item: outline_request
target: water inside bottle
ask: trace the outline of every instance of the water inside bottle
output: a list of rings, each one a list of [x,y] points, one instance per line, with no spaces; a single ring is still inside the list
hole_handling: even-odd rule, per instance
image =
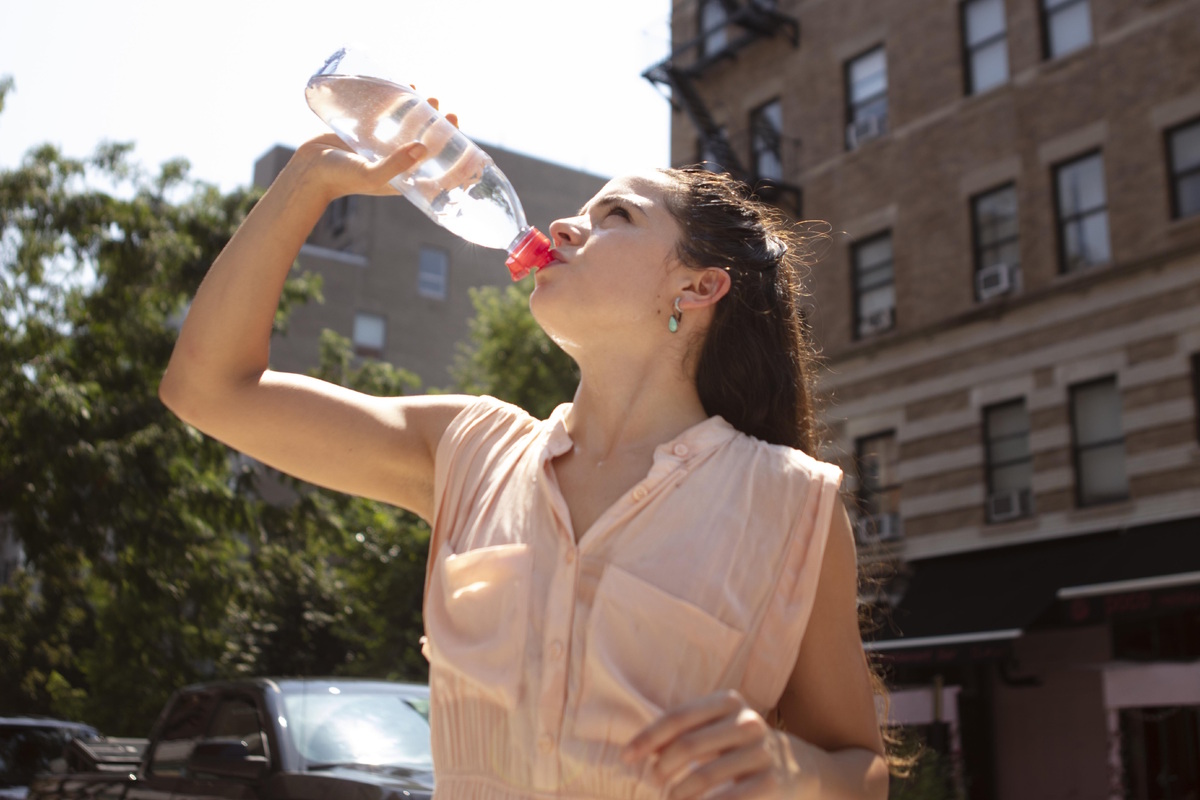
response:
[[[305,92],[309,106],[348,144],[362,156],[376,162],[409,141],[420,140],[431,155],[412,170],[398,176],[390,182],[437,223],[464,239],[483,246],[507,250],[526,227],[525,214],[509,181],[486,154],[408,87],[372,77],[337,75],[315,75],[309,82]]]

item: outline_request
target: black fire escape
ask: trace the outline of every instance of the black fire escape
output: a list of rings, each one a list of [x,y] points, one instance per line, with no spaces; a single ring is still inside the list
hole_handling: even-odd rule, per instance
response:
[[[716,64],[737,58],[739,52],[761,40],[784,36],[795,48],[799,43],[800,33],[798,20],[777,11],[772,0],[709,0],[720,3],[725,13],[720,25],[676,46],[668,58],[646,70],[642,75],[658,88],[667,88],[673,109],[684,111],[697,129],[703,148],[723,170],[750,185],[758,197],[798,214],[800,210],[800,190],[798,186],[756,174],[754,168],[747,169],[707,107],[696,86],[697,79]],[[708,47],[723,28],[722,46],[712,51]]]

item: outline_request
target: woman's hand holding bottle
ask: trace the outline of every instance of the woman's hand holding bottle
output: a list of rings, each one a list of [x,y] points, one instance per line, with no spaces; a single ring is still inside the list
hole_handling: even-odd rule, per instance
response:
[[[301,145],[293,159],[293,164],[305,171],[323,191],[327,202],[342,196],[357,194],[377,196],[400,195],[399,191],[388,183],[396,176],[411,171],[429,156],[427,147],[417,140],[400,146],[387,157],[373,162],[357,154],[335,134],[329,133],[315,137]],[[456,114],[448,113],[443,117],[457,129],[458,121]],[[430,97],[428,103],[437,109],[439,100]]]

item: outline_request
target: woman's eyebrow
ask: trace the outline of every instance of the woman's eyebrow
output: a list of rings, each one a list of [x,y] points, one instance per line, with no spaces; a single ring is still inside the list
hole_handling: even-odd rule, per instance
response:
[[[577,216],[582,216],[587,213],[590,207],[600,208],[622,202],[634,208],[645,216],[649,216],[637,201],[631,196],[625,195],[609,195],[595,201],[595,204],[586,204],[577,211]]]

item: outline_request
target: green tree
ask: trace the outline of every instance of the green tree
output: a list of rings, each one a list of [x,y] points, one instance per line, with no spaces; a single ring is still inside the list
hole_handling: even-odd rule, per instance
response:
[[[104,144],[88,159],[72,159],[50,146],[35,148],[16,169],[0,171],[0,532],[15,536],[27,556],[26,565],[0,585],[0,708],[84,719],[113,734],[144,735],[170,691],[195,680],[243,675],[335,673],[422,680],[427,670],[417,644],[429,529],[421,519],[383,504],[311,487],[251,462],[175,418],[157,399],[157,389],[189,297],[255,201],[256,193],[240,189],[227,194],[189,177],[186,161],[171,161],[150,175],[132,161],[132,145]],[[459,388],[516,402],[542,417],[573,393],[575,365],[532,323],[524,291],[477,291],[471,343],[460,358]],[[394,395],[419,389],[414,377],[385,363],[356,361],[347,339],[326,333],[315,375],[368,393]],[[303,275],[288,281],[275,325],[282,333],[291,306],[321,297],[319,280]],[[0,109],[13,82],[0,77]],[[286,502],[263,501],[283,491]]]
[[[469,342],[463,346],[454,370],[454,376],[458,390],[472,394],[488,394],[520,406],[539,418],[545,418],[558,404],[571,401],[579,379],[577,366],[540,328],[529,312],[528,305],[532,281],[503,288],[487,287],[473,289],[471,295],[475,313],[469,328]]]
[[[188,298],[257,197],[244,189],[227,195],[187,177],[186,163],[170,162],[151,178],[131,163],[129,145],[104,145],[88,160],[69,159],[52,147],[37,148],[17,169],[0,173],[0,523],[22,544],[29,563],[0,589],[0,708],[82,718],[113,734],[144,734],[171,690],[198,679],[243,675],[336,673],[422,679],[426,666],[417,646],[428,527],[414,516],[379,503],[311,487],[258,466],[174,418],[156,394]],[[315,375],[364,391],[396,395],[418,387],[414,376],[379,362],[355,363],[347,339],[326,334]],[[289,281],[276,322],[282,331],[290,306],[319,296],[319,282],[304,276]],[[264,502],[269,487],[287,489],[289,502]]]
[[[254,572],[262,577],[246,595],[241,613],[241,646],[231,649],[237,671],[265,674],[343,674],[424,680],[428,667],[417,646],[422,627],[421,606],[429,531],[427,524],[412,514],[379,502],[318,488],[272,470],[259,470],[259,483],[287,491],[288,501],[262,507],[262,528],[271,532],[250,557]],[[350,340],[328,330],[321,335],[318,364],[311,375],[376,396],[394,396],[414,391],[421,385],[415,376],[384,361],[355,361]]]
[[[188,179],[186,162],[169,162],[150,177],[130,163],[131,146],[108,144],[84,161],[68,158],[49,145],[30,152],[19,168],[0,174],[0,514],[23,547],[30,567],[4,588],[0,617],[0,636],[8,646],[0,670],[0,704],[10,710],[80,714],[115,732],[140,732],[167,693],[183,682],[210,674],[225,645],[224,615],[246,570],[244,533],[254,527],[253,504],[233,479],[228,450],[173,418],[155,394],[185,301],[255,199],[245,190],[226,195]],[[112,194],[93,187],[99,182],[112,187]]]

